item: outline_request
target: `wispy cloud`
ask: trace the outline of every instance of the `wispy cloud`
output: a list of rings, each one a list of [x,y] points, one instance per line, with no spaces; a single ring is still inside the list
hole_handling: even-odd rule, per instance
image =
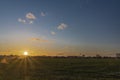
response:
[[[52,31],[51,32],[52,35],[56,35],[56,32]]]
[[[41,38],[33,38],[30,40],[34,41],[45,42],[50,42],[48,40]]]
[[[44,17],[45,16],[47,15],[43,12],[42,11],[40,15]]]
[[[35,20],[36,18],[36,16],[32,13],[30,12],[26,14],[26,18],[30,20]]]
[[[52,44],[56,41],[52,40],[49,40],[47,39],[34,37],[35,38],[31,38],[30,40],[36,42],[43,43],[47,43]]]
[[[20,18],[19,17],[18,22],[25,23],[26,23],[26,20]]]
[[[68,25],[64,23],[62,23],[56,28],[59,30],[63,30],[68,27]]]

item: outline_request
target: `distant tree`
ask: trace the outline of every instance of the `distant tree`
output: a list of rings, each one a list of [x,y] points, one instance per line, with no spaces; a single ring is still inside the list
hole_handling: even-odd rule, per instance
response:
[[[120,53],[116,53],[116,57],[119,58],[120,58]]]
[[[102,58],[102,56],[98,54],[96,54],[96,58]]]
[[[83,57],[85,57],[84,53],[82,56]]]
[[[8,64],[7,60],[5,59],[7,58],[5,58],[1,60],[1,63],[6,64]]]

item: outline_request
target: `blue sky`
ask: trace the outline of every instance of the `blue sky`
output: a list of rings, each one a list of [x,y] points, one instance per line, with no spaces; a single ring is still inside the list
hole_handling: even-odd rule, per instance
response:
[[[1,12],[0,17],[0,42],[1,54],[4,53],[18,53],[21,51],[27,50],[31,52],[31,54],[35,54],[36,51],[38,54],[47,55],[56,55],[60,54],[65,55],[78,55],[81,53],[88,55],[93,55],[97,54],[106,55],[114,55],[114,53],[120,52],[120,4],[119,6],[120,2],[119,0],[1,0],[0,3],[0,8]],[[5,51],[9,49],[9,51]]]

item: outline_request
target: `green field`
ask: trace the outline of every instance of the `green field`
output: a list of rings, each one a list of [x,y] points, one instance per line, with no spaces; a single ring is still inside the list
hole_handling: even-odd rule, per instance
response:
[[[5,59],[9,62],[7,63],[0,63],[0,80],[120,80],[120,59],[114,59],[110,58],[102,59],[88,58],[90,59],[84,58],[52,58],[48,57],[44,58],[38,57],[26,57],[28,58],[23,58],[21,59],[17,58],[13,59],[11,58]]]

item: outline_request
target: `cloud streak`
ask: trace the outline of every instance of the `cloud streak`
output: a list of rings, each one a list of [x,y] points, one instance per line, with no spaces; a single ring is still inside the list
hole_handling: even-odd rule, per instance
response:
[[[46,43],[50,41],[47,40],[42,38],[31,38],[32,41],[37,41],[42,43]]]

